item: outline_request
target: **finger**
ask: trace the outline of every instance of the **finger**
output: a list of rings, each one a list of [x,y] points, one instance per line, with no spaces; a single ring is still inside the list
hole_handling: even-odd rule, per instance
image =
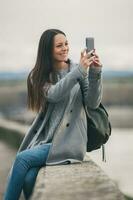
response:
[[[93,62],[94,61],[86,61],[88,60],[84,61],[84,65],[89,67]]]
[[[88,52],[86,56],[89,58],[94,55],[94,51],[96,50],[92,50]]]
[[[87,58],[87,60],[92,61],[96,60],[95,59],[95,56],[90,56],[92,57]]]
[[[102,67],[102,64],[100,62],[94,61],[93,60],[94,64],[95,64]]]
[[[89,50],[88,54],[93,54],[95,52],[94,49],[90,51]]]
[[[95,57],[94,61],[95,59],[95,61],[100,62],[99,58]]]
[[[94,59],[94,62],[99,63],[97,64],[102,65],[99,59]]]
[[[81,52],[81,57],[84,57],[84,55],[86,51],[86,49],[83,49]]]
[[[93,61],[90,61],[88,65],[91,66],[89,65],[93,64]]]
[[[95,57],[99,58],[99,57],[94,51],[93,55],[95,55]]]
[[[90,64],[91,64],[95,61],[93,60],[94,56],[93,55],[93,59],[92,56],[90,59],[86,59],[84,56],[82,59],[82,64],[86,66],[90,66]]]

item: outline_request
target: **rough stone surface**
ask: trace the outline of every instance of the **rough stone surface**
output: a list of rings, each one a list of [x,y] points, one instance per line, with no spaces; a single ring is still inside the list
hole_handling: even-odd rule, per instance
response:
[[[123,200],[125,199],[120,191],[118,187],[104,172],[100,167],[95,164],[92,160],[87,158],[80,164],[59,165],[42,167],[39,172],[34,190],[31,200],[36,200],[88,200]]]

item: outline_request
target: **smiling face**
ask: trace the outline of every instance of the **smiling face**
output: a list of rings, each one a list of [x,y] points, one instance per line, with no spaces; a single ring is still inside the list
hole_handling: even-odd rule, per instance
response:
[[[53,52],[53,58],[55,62],[63,62],[67,61],[68,57],[68,54],[69,48],[67,39],[65,35],[58,33],[60,34],[55,35],[54,37]]]

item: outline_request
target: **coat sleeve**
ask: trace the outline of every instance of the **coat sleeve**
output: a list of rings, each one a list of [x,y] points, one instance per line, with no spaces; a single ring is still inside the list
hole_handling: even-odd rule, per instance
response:
[[[53,86],[53,84],[51,85],[47,88],[47,92],[45,92],[44,93],[44,95],[47,101],[52,103],[56,103],[63,99],[67,94],[68,96],[68,94],[75,84],[79,82],[77,81],[84,79],[87,75],[87,70],[82,67],[83,66],[77,65],[76,64],[76,68],[75,68],[59,81],[55,84]],[[44,85],[44,90],[45,91],[46,91],[45,88],[46,89]]]
[[[88,71],[88,76],[85,77],[85,79],[79,80],[80,87],[82,87],[84,101],[86,106],[88,106],[93,109],[97,108],[99,105],[101,101],[102,97],[102,77],[101,73],[102,69],[101,68],[103,67],[99,67],[91,66]]]

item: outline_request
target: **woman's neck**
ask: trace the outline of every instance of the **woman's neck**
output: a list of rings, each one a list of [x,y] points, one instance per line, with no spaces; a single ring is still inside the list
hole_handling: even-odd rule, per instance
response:
[[[56,62],[55,61],[54,66],[55,71],[58,71],[59,70],[68,68],[68,63],[64,62]]]

